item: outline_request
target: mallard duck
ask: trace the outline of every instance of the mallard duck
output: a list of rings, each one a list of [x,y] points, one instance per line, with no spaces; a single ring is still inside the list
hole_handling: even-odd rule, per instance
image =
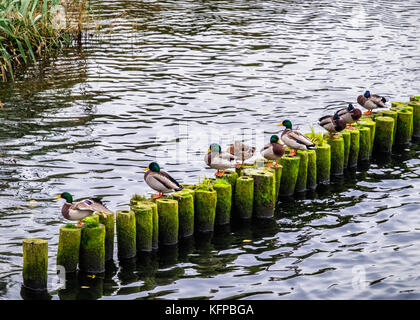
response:
[[[345,129],[346,127],[346,123],[343,119],[339,117],[337,113],[333,116],[329,115],[321,117],[318,122],[320,126],[321,126],[329,132],[330,136]],[[333,136],[333,138],[337,138],[337,136]]]
[[[228,146],[227,151],[230,154],[234,156],[238,159],[242,161],[242,163],[241,164],[237,164],[236,167],[239,168],[244,165],[244,161],[249,159],[255,154],[256,148],[254,147],[249,146],[239,141],[235,141],[234,143]]]
[[[79,221],[77,225],[79,227],[83,226],[81,220],[91,215],[95,212],[101,212],[103,217],[106,218],[105,213],[114,213],[104,206],[101,200],[97,198],[90,198],[73,203],[73,199],[71,193],[65,192],[54,198],[57,199],[62,198],[66,200],[66,203],[62,207],[61,213],[65,219],[74,221],[78,220]]]
[[[162,197],[164,193],[169,193],[175,191],[179,191],[184,188],[174,179],[166,172],[161,170],[159,164],[155,162],[151,162],[148,167],[143,170],[147,172],[145,172],[144,177],[145,182],[153,189],[159,192],[158,195],[153,196],[154,200],[155,199]]]
[[[272,135],[270,138],[270,142],[263,147],[260,151],[260,152],[264,158],[268,160],[268,167],[272,167],[270,161],[276,161],[276,167],[280,167],[277,161],[285,154],[285,146],[279,143],[279,137],[276,135]]]
[[[351,104],[349,104],[347,108],[344,108],[339,110],[334,114],[341,118],[346,122],[346,128],[352,128],[351,124],[355,122],[361,118],[362,114],[361,110],[357,108],[356,108]]]
[[[290,148],[294,150],[288,156],[292,156],[296,155],[297,150],[306,150],[313,149],[317,146],[308,138],[298,131],[292,129],[292,124],[290,120],[285,120],[277,126],[285,126],[286,128],[281,135],[281,140]]]
[[[369,110],[363,114],[367,115],[371,114],[373,109],[380,108],[384,108],[386,107],[385,103],[387,102],[387,99],[378,95],[372,94],[367,89],[363,95],[359,95],[357,99],[357,102],[363,107]]]
[[[207,153],[204,158],[205,163],[212,168],[217,169],[215,176],[220,177],[224,175],[226,169],[234,167],[235,165],[233,161],[237,158],[231,154],[226,152],[222,152],[222,150],[219,144],[211,144],[209,148]],[[221,173],[220,170],[224,170]]]

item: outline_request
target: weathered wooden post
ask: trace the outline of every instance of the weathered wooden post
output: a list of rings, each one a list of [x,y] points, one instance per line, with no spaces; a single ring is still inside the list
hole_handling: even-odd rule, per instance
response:
[[[161,198],[156,200],[158,210],[159,220],[159,242],[165,245],[173,245],[178,243],[179,222],[178,209],[178,201],[171,199]]]
[[[118,210],[117,213],[116,223],[117,235],[117,239],[118,255],[119,259],[130,259],[136,256],[136,220],[134,212],[131,210]]]
[[[61,227],[60,226],[58,247],[56,264],[64,267],[66,273],[76,272],[77,266],[79,262],[80,241],[81,237],[81,229],[72,224],[68,224]]]
[[[48,243],[46,240],[38,239],[30,238],[32,239],[23,239],[23,285],[27,288],[33,290],[40,290],[42,291],[47,290],[48,266]]]

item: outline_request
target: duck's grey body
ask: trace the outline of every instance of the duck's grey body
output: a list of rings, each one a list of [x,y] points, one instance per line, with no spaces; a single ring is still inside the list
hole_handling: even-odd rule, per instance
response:
[[[295,130],[287,129],[285,129],[281,135],[281,140],[289,147],[293,149],[300,150],[307,150],[313,148],[315,148],[315,144],[308,138],[301,133]]]
[[[61,213],[64,218],[68,220],[75,220],[73,221],[79,220],[79,221],[91,215],[96,212],[113,213],[106,207],[97,199],[87,199],[74,203],[65,203],[62,207]]]
[[[373,100],[369,98],[369,99],[363,96],[364,95],[359,95],[357,99],[357,102],[363,107],[369,110],[371,110],[375,109],[379,107],[386,107],[384,103],[383,102],[379,100],[380,102],[379,104],[377,100],[378,99],[373,99]]]
[[[332,133],[336,133],[341,131],[345,128],[346,124],[343,119],[342,119],[336,115],[337,116],[325,116],[320,118],[319,121],[319,125],[321,126],[329,132]]]
[[[354,108],[353,110],[349,111],[348,108],[343,108],[345,109],[338,110],[336,113],[338,116],[339,117],[344,120],[346,124],[351,124],[355,122],[360,119],[362,114],[360,110],[361,109]]]
[[[237,158],[233,155],[225,152],[209,152],[205,155],[204,159],[205,163],[212,168],[219,170],[223,170],[222,171],[235,166],[235,164],[233,161]]]
[[[281,158],[284,154],[285,152],[285,146],[278,143],[267,143],[260,151],[261,154],[265,159],[270,160],[277,160]]]
[[[145,182],[153,189],[159,192],[164,193],[170,193],[170,192],[182,190],[182,188],[177,181],[170,176],[167,172],[161,170],[158,172],[154,172],[150,170],[149,170],[145,173],[144,178]]]

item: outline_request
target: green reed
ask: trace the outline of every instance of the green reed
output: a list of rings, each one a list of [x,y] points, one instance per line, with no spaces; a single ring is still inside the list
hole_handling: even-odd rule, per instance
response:
[[[29,63],[37,64],[37,59],[47,56],[57,49],[70,44],[76,39],[80,40],[82,29],[82,24],[86,16],[87,6],[87,0],[0,0],[0,75],[3,82],[13,78],[19,66]]]

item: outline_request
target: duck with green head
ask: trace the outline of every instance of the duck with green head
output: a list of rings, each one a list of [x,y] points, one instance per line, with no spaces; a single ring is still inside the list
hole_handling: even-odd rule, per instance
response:
[[[162,170],[157,162],[151,162],[148,167],[143,170],[147,172],[145,172],[144,177],[145,182],[153,189],[159,192],[158,195],[153,196],[154,200],[155,199],[162,197],[164,193],[168,193],[176,191],[179,191],[183,189],[177,181],[173,178],[166,172]]]
[[[285,151],[285,147],[284,145],[279,143],[279,137],[276,135],[272,135],[270,138],[270,143],[266,144],[260,151],[260,152],[264,158],[268,160],[268,167],[272,167],[273,165],[269,162],[272,161],[276,161],[275,167],[279,167],[280,166],[277,161],[284,155]]]
[[[288,156],[292,156],[296,155],[297,150],[306,150],[315,149],[315,144],[308,138],[298,131],[292,129],[292,124],[290,120],[285,120],[277,126],[283,126],[287,128],[281,133],[281,139],[285,145],[292,149],[292,152]]]
[[[91,215],[96,212],[101,212],[103,217],[106,218],[105,213],[114,213],[104,206],[101,200],[97,198],[90,198],[86,199],[73,203],[73,198],[71,194],[67,192],[64,192],[61,194],[54,198],[57,199],[61,198],[67,201],[63,204],[61,212],[63,217],[68,220],[79,221],[77,225],[79,227],[83,226],[81,220]]]
[[[204,158],[205,163],[212,168],[217,169],[215,176],[220,177],[224,175],[226,169],[231,168],[235,166],[234,160],[238,159],[233,155],[227,152],[222,152],[221,146],[216,143],[211,144]]]

